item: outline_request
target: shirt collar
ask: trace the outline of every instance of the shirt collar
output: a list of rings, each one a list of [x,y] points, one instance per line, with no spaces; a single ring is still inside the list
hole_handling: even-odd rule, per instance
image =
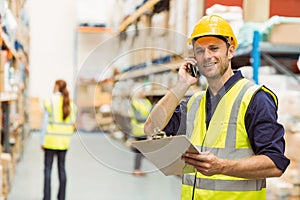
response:
[[[225,91],[227,91],[239,80],[243,78],[244,78],[241,72],[242,71],[236,70],[232,71],[234,72],[234,75],[230,77],[224,85],[225,89]]]
[[[233,76],[232,76],[226,81],[224,85],[218,92],[216,96],[222,97],[237,81],[243,78],[244,78],[241,72],[242,71],[236,70],[232,71],[234,72]],[[210,93],[211,92],[207,92],[208,97],[210,97]],[[209,91],[209,89],[207,90]]]

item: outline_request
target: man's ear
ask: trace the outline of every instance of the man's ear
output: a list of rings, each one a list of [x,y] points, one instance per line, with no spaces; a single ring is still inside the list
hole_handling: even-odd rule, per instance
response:
[[[228,59],[231,60],[233,58],[235,50],[233,45],[230,45],[228,49]]]

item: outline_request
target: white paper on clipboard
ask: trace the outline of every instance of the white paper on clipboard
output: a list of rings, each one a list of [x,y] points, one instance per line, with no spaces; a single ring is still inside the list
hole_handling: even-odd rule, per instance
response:
[[[194,172],[194,168],[190,166],[186,166],[186,164],[181,159],[182,154],[188,151],[198,153],[200,152],[189,140],[185,135],[179,135],[171,137],[166,137],[161,139],[153,140],[148,140],[136,141],[132,142],[132,146],[136,148],[150,161],[161,171],[167,176],[170,175],[183,175],[183,167],[184,169],[184,173]]]

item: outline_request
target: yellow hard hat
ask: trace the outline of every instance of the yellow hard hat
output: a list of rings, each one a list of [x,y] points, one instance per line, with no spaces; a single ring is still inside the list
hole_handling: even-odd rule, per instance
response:
[[[233,31],[230,25],[226,20],[221,17],[217,15],[211,15],[209,16],[205,16],[201,18],[199,22],[195,25],[194,29],[191,35],[188,39],[188,43],[191,44],[193,40],[199,37],[208,36],[222,36],[226,38],[227,38],[229,43],[234,46],[236,50],[238,46],[238,43]]]

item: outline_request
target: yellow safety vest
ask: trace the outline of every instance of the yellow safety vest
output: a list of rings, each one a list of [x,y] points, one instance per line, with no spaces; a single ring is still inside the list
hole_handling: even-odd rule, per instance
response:
[[[277,105],[277,98],[274,93],[265,87],[256,85],[248,80],[244,78],[235,83],[226,93],[219,102],[210,122],[208,129],[206,127],[206,97],[205,92],[199,92],[192,96],[187,105],[187,127],[186,132],[192,143],[202,150],[211,152],[218,157],[224,159],[239,159],[249,157],[254,154],[250,144],[245,126],[244,120],[247,109],[252,98],[258,90],[262,89],[273,96],[275,104]],[[183,174],[181,199],[186,200],[192,199],[195,176],[196,174],[196,178],[194,196],[194,200],[241,200],[266,199],[266,179],[248,179],[229,176],[219,174],[211,176],[206,176],[198,173]]]
[[[150,113],[152,106],[151,102],[147,99],[133,99],[131,105],[131,109],[130,113],[131,117],[131,130],[133,135],[138,137],[139,136],[143,136],[145,135],[144,130],[144,124],[147,118]]]
[[[70,103],[71,107],[71,111],[69,116],[63,121],[62,117],[63,115],[62,109],[63,97],[59,95],[56,95],[51,98],[52,99],[44,100],[44,105],[49,116],[48,121],[47,129],[45,135],[43,146],[44,148],[51,149],[60,150],[64,150],[68,149],[71,139],[71,137],[74,131],[74,126],[76,118],[75,113],[76,113],[75,109],[76,109],[72,101]]]

